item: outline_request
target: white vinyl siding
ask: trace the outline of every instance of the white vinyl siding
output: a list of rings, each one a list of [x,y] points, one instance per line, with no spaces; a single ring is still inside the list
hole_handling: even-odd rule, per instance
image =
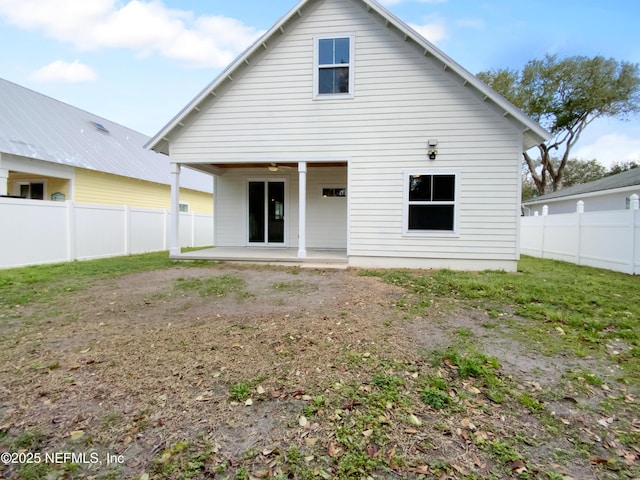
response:
[[[517,229],[519,221],[519,190],[522,135],[515,125],[442,66],[356,1],[327,0],[311,4],[301,17],[245,67],[228,84],[170,145],[174,162],[189,162],[262,161],[291,162],[321,160],[348,161],[348,181],[349,229],[346,235],[350,256],[369,257],[373,256],[510,261],[517,259]],[[429,237],[408,237],[403,234],[403,171],[441,169],[460,171],[457,210],[458,219],[457,238]],[[348,102],[340,100],[313,101],[314,38],[335,35],[335,32],[352,32],[357,39],[353,60],[355,69],[354,87],[357,95]],[[289,190],[291,197],[289,215],[296,215],[297,173],[294,169]],[[427,139],[438,139],[438,154],[436,160],[428,160]],[[220,240],[236,234],[221,231],[226,217],[219,217],[216,224]],[[313,240],[314,218],[310,213],[307,217],[309,248]],[[297,244],[297,223],[290,222],[290,246]],[[217,217],[225,189],[216,196]],[[227,183],[228,172],[217,180]],[[309,174],[308,195],[313,190]]]

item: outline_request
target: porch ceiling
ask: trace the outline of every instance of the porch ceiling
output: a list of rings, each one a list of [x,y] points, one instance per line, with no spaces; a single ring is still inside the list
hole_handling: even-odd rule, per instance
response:
[[[289,162],[265,161],[263,162],[257,162],[243,163],[233,162],[225,163],[221,162],[204,164],[200,163],[186,163],[184,165],[190,168],[208,173],[220,175],[228,170],[235,169],[247,169],[266,168],[270,165],[274,165],[279,168],[298,170],[298,162]],[[346,167],[348,162],[311,162],[307,161],[307,166],[309,169],[316,168],[339,167]]]

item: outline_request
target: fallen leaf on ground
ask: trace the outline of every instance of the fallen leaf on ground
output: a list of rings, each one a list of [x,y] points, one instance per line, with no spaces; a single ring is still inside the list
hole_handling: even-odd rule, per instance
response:
[[[510,462],[509,465],[513,473],[520,474],[521,474],[527,471],[527,469],[525,463],[521,460],[517,460]]]
[[[328,455],[333,458],[337,457],[341,455],[343,451],[343,449],[335,444],[334,442],[330,442],[328,446]]]
[[[410,414],[408,417],[409,423],[415,426],[420,426],[422,425],[422,421],[415,415],[414,414]]]

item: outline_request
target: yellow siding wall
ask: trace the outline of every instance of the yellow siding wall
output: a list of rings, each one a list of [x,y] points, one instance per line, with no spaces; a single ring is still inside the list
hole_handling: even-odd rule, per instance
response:
[[[82,169],[75,169],[75,201],[79,203],[89,203],[111,205],[128,205],[133,207],[163,209],[170,209],[170,186],[99,172]],[[205,214],[213,214],[213,195],[202,192],[181,188],[180,195],[180,203],[189,203],[189,212]]]
[[[189,212],[213,215],[213,205],[212,194],[208,194],[204,192],[181,188],[180,195],[180,203],[185,203],[189,205]]]
[[[47,198],[49,199],[51,198],[51,194],[59,192],[64,194],[66,199],[71,199],[71,193],[70,188],[71,184],[70,180],[66,179],[54,178],[50,178],[47,183]]]
[[[170,186],[131,178],[77,168],[75,172],[75,201],[79,203],[86,203],[112,205],[128,205],[133,207],[163,209],[170,209]],[[67,179],[15,172],[10,172],[8,182],[10,195],[14,193],[14,182],[29,181],[34,182],[45,181],[45,199],[49,201],[52,193],[59,192],[64,194],[67,200],[72,199],[71,182]],[[182,188],[180,188],[180,203],[188,204],[190,212],[213,215],[213,194]]]

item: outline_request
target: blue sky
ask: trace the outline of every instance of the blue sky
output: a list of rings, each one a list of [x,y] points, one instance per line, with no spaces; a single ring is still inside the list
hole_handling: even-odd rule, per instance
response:
[[[0,77],[112,120],[151,136],[162,127],[244,49],[296,4],[293,0],[0,0]],[[448,55],[472,73],[495,68],[521,69],[529,60],[551,53],[562,57],[575,55],[611,57],[640,64],[640,5],[632,0],[383,0],[383,5],[434,43]],[[602,120],[590,125],[572,155],[586,160],[596,158],[607,166],[616,161],[640,160],[640,115],[627,121]]]

